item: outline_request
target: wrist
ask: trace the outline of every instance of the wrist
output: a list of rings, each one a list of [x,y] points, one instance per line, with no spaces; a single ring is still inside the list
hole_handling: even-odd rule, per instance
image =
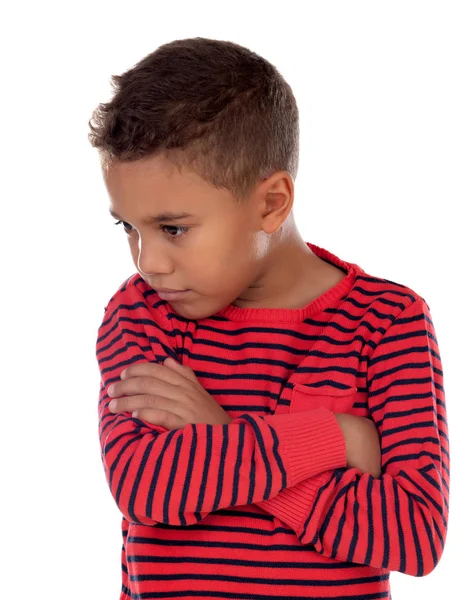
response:
[[[347,466],[357,468],[363,473],[367,472],[377,478],[381,476],[381,453],[379,435],[375,425],[370,419],[345,413],[334,413],[343,434],[345,441]]]

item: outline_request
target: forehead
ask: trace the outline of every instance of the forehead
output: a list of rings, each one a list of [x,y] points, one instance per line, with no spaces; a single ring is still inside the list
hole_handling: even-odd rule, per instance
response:
[[[127,221],[128,217],[148,223],[164,222],[196,217],[217,209],[224,208],[228,197],[233,198],[227,190],[222,190],[210,185],[197,174],[184,168],[181,173],[163,160],[150,159],[131,162],[115,163],[102,175],[111,200],[109,212],[112,216]]]

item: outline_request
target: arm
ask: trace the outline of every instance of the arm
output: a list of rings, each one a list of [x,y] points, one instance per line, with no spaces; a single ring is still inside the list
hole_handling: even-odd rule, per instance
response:
[[[381,455],[379,434],[374,422],[370,419],[366,418],[344,413],[335,413],[336,418],[343,433],[346,443],[346,466],[357,468],[363,473],[370,473],[375,479],[381,476]]]
[[[436,337],[428,306],[423,299],[417,299],[401,313],[381,339],[369,361],[368,374],[369,407],[381,438],[382,473],[379,479],[368,473],[362,473],[356,468],[339,468],[314,476],[291,489],[285,489],[271,499],[257,504],[289,525],[298,535],[303,544],[312,544],[319,553],[338,560],[368,565],[418,576],[426,575],[434,569],[442,554],[446,538],[449,503],[449,445],[442,368]]]
[[[345,442],[337,420],[331,411],[321,408],[304,413],[258,417],[245,414],[227,424],[212,425],[204,423],[187,424],[184,428],[170,431],[161,426],[153,425],[132,417],[129,413],[111,413],[108,408],[109,398],[106,391],[109,384],[120,379],[120,371],[128,365],[141,360],[154,361],[161,359],[144,338],[143,316],[137,304],[119,304],[120,296],[111,299],[98,332],[96,351],[101,375],[99,406],[99,433],[103,465],[111,492],[121,512],[127,520],[151,526],[157,522],[178,525],[189,525],[200,521],[209,513],[226,507],[249,504],[270,498],[286,487],[294,485],[319,472],[345,465]],[[175,338],[163,314],[157,316],[163,319],[154,331],[154,350],[159,345],[164,357],[176,354],[169,342]]]
[[[379,435],[376,426],[370,419],[344,413],[334,413],[343,434],[346,445],[346,466],[356,468],[362,473],[369,473],[375,478],[381,477],[381,456]],[[295,515],[289,513],[289,503],[293,506],[304,505],[310,508],[319,489],[329,478],[333,474],[331,470],[311,477],[294,486],[285,489],[272,498],[255,504],[271,515],[276,517],[297,532],[301,523],[299,510]]]

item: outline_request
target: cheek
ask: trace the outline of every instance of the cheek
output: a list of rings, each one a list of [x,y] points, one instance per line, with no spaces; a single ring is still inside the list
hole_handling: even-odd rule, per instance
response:
[[[231,236],[223,239],[220,235],[220,239],[215,238],[212,244],[208,239],[202,246],[200,252],[196,252],[192,257],[187,269],[190,275],[196,282],[200,286],[218,293],[224,288],[228,289],[236,284],[248,280],[251,262],[249,253],[250,247],[241,240]]]

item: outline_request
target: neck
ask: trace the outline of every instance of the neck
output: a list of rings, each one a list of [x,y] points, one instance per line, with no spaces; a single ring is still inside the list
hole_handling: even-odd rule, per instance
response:
[[[311,297],[316,289],[316,284],[323,276],[326,271],[325,265],[329,266],[312,252],[295,227],[284,235],[284,233],[271,242],[269,251],[263,260],[259,274],[253,283],[240,294],[233,303],[234,306],[246,308],[274,307],[278,308],[301,303],[303,298]]]

